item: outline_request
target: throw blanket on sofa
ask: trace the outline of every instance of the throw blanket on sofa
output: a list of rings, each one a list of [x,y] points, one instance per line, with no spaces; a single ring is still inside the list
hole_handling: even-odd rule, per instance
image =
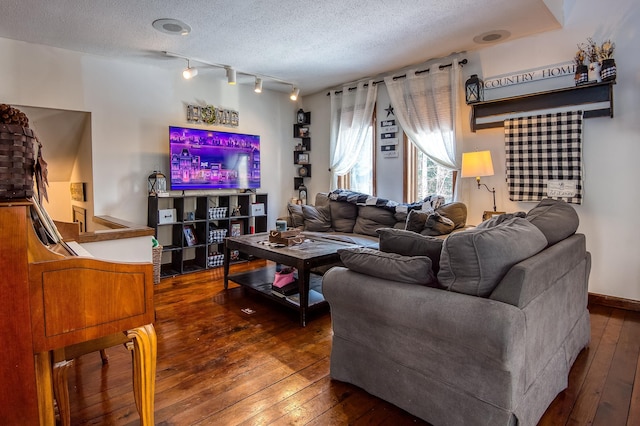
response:
[[[361,206],[373,206],[383,208],[391,211],[395,213],[406,213],[413,210],[433,211],[444,204],[445,200],[443,196],[437,195],[429,195],[420,201],[409,204],[397,202],[349,190],[338,189],[329,193],[330,200],[347,202]]]
[[[507,181],[510,201],[539,201],[545,198],[561,199],[573,204],[582,204],[582,126],[583,116],[582,111],[566,112],[510,119],[504,121],[507,176]]]

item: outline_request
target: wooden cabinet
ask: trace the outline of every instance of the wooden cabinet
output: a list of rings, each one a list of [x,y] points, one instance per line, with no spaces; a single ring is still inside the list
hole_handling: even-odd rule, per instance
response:
[[[161,276],[172,276],[222,266],[224,258],[224,238],[228,236],[266,232],[268,228],[267,206],[268,194],[240,193],[238,194],[203,195],[186,195],[162,197],[150,196],[148,202],[148,226],[154,229],[156,238],[163,247],[161,265]]]

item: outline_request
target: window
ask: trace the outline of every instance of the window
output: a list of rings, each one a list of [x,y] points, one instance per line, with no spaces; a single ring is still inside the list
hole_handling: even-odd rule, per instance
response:
[[[375,195],[375,131],[374,133],[376,119],[375,108],[371,124],[367,130],[366,137],[361,156],[356,164],[349,173],[338,178],[338,188],[342,189],[346,189],[371,195]]]
[[[405,202],[413,202],[424,198],[429,195],[435,194],[444,196],[446,202],[452,202],[454,194],[455,180],[457,176],[457,172],[441,166],[433,161],[419,150],[409,140],[405,133],[404,137],[405,167]]]

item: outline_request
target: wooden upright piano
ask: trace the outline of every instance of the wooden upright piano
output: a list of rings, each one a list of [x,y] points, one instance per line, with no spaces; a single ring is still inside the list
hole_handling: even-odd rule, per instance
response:
[[[95,345],[123,334],[131,343],[133,362],[133,384],[136,405],[143,425],[153,425],[153,399],[155,383],[156,337],[152,323],[154,319],[153,292],[153,267],[151,263],[119,263],[77,256],[63,241],[52,243],[45,238],[32,200],[16,200],[0,203],[0,313],[1,320],[0,331],[0,424],[23,425],[54,425],[53,367],[52,362],[54,351],[83,344]]]

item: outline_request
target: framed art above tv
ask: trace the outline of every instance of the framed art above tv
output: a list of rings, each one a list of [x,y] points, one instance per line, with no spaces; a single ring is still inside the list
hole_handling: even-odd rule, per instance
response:
[[[245,134],[190,128],[170,126],[169,131],[170,161],[170,182],[171,190],[243,189],[254,189],[260,187],[260,136]]]

